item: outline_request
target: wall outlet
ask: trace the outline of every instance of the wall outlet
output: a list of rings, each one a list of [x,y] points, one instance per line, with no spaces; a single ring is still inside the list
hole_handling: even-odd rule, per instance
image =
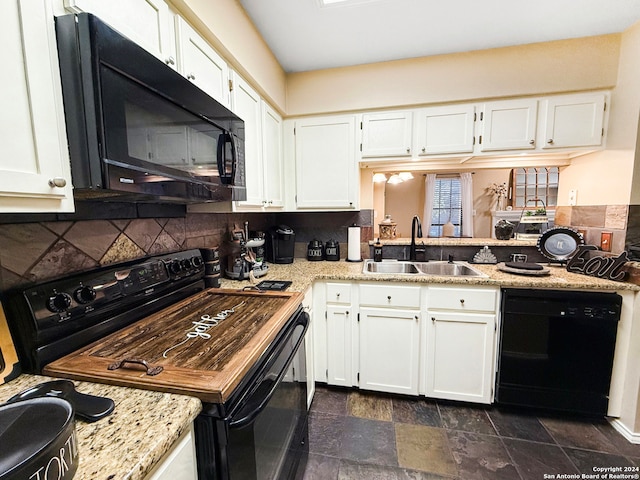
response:
[[[573,189],[569,191],[568,201],[568,205],[571,206],[575,206],[577,202],[577,190],[575,189]]]

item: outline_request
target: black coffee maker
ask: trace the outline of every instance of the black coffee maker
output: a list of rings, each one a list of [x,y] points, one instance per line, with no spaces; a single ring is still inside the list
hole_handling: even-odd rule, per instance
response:
[[[266,257],[268,261],[277,264],[286,264],[293,263],[294,258],[295,240],[295,233],[291,228],[285,225],[278,225],[269,230],[266,237]]]

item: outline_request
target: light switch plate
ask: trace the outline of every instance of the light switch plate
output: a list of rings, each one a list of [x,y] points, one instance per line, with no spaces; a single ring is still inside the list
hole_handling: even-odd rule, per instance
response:
[[[577,201],[577,190],[575,189],[573,189],[569,191],[568,204],[570,206],[575,206]]]

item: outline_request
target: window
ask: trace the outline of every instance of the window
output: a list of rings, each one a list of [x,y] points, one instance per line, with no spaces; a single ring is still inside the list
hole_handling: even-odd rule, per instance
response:
[[[559,167],[531,167],[529,168],[517,168],[512,170],[512,186],[511,199],[513,208],[535,207],[536,203],[533,199],[540,199],[547,208],[556,206],[557,202],[559,175]]]
[[[442,237],[442,226],[450,221],[455,226],[454,236],[460,237],[463,219],[462,218],[461,184],[460,177],[437,177],[435,182],[433,208],[431,220],[431,227],[428,233],[429,237]]]

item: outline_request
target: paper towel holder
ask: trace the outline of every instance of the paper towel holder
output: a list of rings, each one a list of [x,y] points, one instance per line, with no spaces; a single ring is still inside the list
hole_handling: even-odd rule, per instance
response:
[[[363,261],[361,253],[360,244],[360,227],[355,223],[348,227],[348,241],[347,256],[345,260],[348,262],[361,262]]]

